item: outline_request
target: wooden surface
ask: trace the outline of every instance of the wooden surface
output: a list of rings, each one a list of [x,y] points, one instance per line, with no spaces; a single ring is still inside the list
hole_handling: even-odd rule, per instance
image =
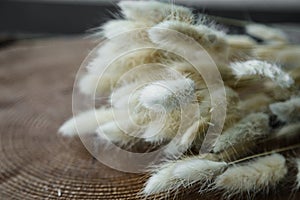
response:
[[[72,115],[71,106],[71,97],[74,78],[81,63],[96,43],[87,40],[78,38],[62,39],[53,39],[35,40],[18,42],[0,49],[0,175],[0,199],[142,199],[137,193],[141,190],[145,180],[145,175],[127,174],[113,170],[103,165],[96,160],[87,152],[78,138],[69,139],[58,136],[57,131],[58,127],[68,118]],[[181,195],[177,194],[177,199],[215,199],[215,195],[199,195],[196,188],[191,192],[182,192]],[[283,194],[281,198],[276,194],[277,199],[287,199],[287,195]],[[168,197],[173,200],[173,194]],[[155,199],[161,199],[164,195]]]

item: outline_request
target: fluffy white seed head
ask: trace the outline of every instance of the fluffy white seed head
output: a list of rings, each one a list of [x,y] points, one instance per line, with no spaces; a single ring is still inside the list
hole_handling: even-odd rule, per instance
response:
[[[280,120],[284,122],[293,122],[300,121],[300,97],[296,97],[298,98],[291,98],[291,99],[284,102],[280,102],[274,103],[269,106],[272,113],[276,115],[278,118]]]
[[[124,39],[125,36],[128,41],[129,38],[131,42],[133,38],[134,39],[143,39],[138,41],[140,42],[149,40],[147,36],[146,31],[147,26],[145,24],[138,22],[127,20],[112,20],[105,23],[102,27],[102,33],[106,38],[111,39],[117,38],[123,35],[124,37],[120,39]]]
[[[215,180],[215,184],[217,188],[223,189],[228,193],[233,194],[237,194],[245,192],[255,192],[263,190],[276,185],[286,176],[287,172],[286,160],[282,155],[278,154],[274,154],[269,156],[259,158],[253,161],[238,165],[230,167],[221,175]]]
[[[172,4],[168,3],[164,3],[156,1],[122,1],[118,4],[122,10],[124,16],[128,19],[136,21],[141,21],[147,24],[153,25],[162,21],[167,20],[173,19],[174,20],[183,21],[187,23],[190,23],[194,21],[194,18],[191,10],[185,7]]]
[[[248,34],[266,41],[275,43],[276,42],[287,42],[287,38],[284,32],[281,31],[281,30],[260,24],[251,24],[246,26],[246,31]]]
[[[169,141],[173,139],[175,137],[179,130],[181,123],[180,123],[182,119],[181,110],[174,110],[174,111],[167,113],[169,112],[161,112],[153,111],[156,115],[156,116],[152,122],[145,130],[143,134],[145,141],[158,144],[162,142]]]
[[[171,49],[175,49],[179,47],[183,48],[187,48],[191,47],[191,43],[195,41],[197,42],[207,50],[212,50],[214,49],[216,53],[224,52],[224,49],[226,49],[226,44],[223,33],[215,30],[205,25],[191,25],[183,22],[177,21],[165,21],[155,26],[148,31],[151,41],[157,44]],[[194,40],[187,41],[185,37],[181,36],[184,35],[190,38]]]
[[[253,50],[253,49],[257,44],[255,40],[248,36],[244,35],[226,35],[226,42],[228,43],[229,49],[229,59],[232,60],[238,60],[246,58],[244,57],[248,57],[252,56]]]
[[[82,77],[79,82],[78,86],[80,91],[81,92],[86,95],[90,95],[99,94],[100,90],[98,89],[101,89],[96,86],[98,86],[98,82],[100,78],[99,76],[92,74],[91,74],[88,73],[83,76]]]
[[[95,133],[96,128],[101,124],[106,122],[112,120],[113,116],[112,110],[104,108],[99,108],[101,109],[97,109],[84,112],[77,115],[65,122],[59,129],[59,131],[62,135],[67,136],[73,136],[78,134],[82,134]]]
[[[239,144],[244,143],[265,137],[269,134],[269,116],[263,113],[252,113],[254,114],[250,114],[230,128],[220,135],[217,139],[214,145],[213,151],[216,152],[220,152],[236,144],[241,143]]]
[[[258,59],[273,62],[275,61],[279,63],[287,68],[294,68],[294,67],[298,68],[300,61],[300,47],[296,45],[257,45],[253,50],[253,56],[257,58]]]
[[[166,80],[154,82],[148,85],[143,88],[140,94],[140,100],[139,98],[141,104],[148,109],[156,111],[161,111],[160,106],[167,111],[171,111],[179,108],[188,104],[192,101],[194,97],[194,93],[195,89],[193,80],[186,78],[187,79],[170,80]]]
[[[286,73],[280,69],[277,65],[268,63],[268,62],[256,60],[248,60],[250,61],[242,62],[238,62],[232,63],[231,62],[230,67],[237,78],[249,77],[254,76],[260,76],[269,78],[275,82],[282,87],[287,87],[291,86],[294,82],[292,78]]]
[[[111,93],[110,100],[111,105],[115,108],[120,109],[128,109],[128,108],[132,102],[129,101],[135,100],[138,104],[138,97],[136,98],[132,98],[138,96],[138,95],[134,93],[137,93],[136,89],[138,88],[138,83],[134,82],[132,83],[124,84],[124,86],[117,88]]]
[[[121,83],[119,82],[122,76],[126,74],[126,83],[141,80],[147,80],[150,78],[145,76],[141,73],[137,74],[133,72],[131,77],[129,73],[125,73],[136,67],[140,66],[144,64],[155,63],[159,63],[163,60],[161,52],[155,49],[148,48],[135,51],[131,51],[125,55],[121,56],[123,52],[119,52],[114,50],[106,49],[111,55],[101,54],[94,59],[88,66],[89,74],[84,76],[80,82],[80,90],[85,94],[94,94],[93,92],[95,91],[97,95],[107,96],[111,92],[113,88],[115,88],[117,83]],[[154,74],[155,71],[157,71],[157,67],[150,68],[144,71],[144,73],[149,73]],[[129,47],[129,51],[132,47]]]
[[[157,168],[155,172],[150,178],[147,182],[143,192],[148,195],[155,194],[166,191],[172,191],[177,189],[181,186],[187,186],[192,184],[196,182],[206,183],[206,182],[211,180],[217,175],[221,173],[226,167],[228,163],[222,162],[217,162],[203,159],[198,156],[194,157],[167,163]]]
[[[176,164],[173,171],[172,176],[173,174],[174,178],[178,179],[182,182],[185,182],[186,185],[189,185],[198,182],[204,183],[211,180],[225,169],[227,165],[227,163],[223,162],[218,162],[207,160],[201,159],[197,157],[192,157],[194,158],[187,158],[177,163]]]
[[[226,35],[226,40],[230,47],[239,48],[251,48],[256,44],[255,40],[248,36],[244,35]]]
[[[165,150],[166,155],[173,157],[179,156],[183,153],[187,151],[193,144],[194,142],[198,142],[205,133],[209,125],[209,121],[205,118],[201,118],[201,119],[195,122],[190,126],[187,129],[183,134],[183,135],[178,138],[174,139],[170,142]]]
[[[117,124],[119,123],[115,121],[111,121],[103,124],[98,127],[96,131],[100,138],[100,139],[105,140],[112,142],[115,142],[123,146],[127,145],[127,144],[133,140],[133,137],[132,137],[125,132],[128,130],[124,130],[123,132],[121,125]],[[131,124],[127,122],[123,122],[122,125]]]
[[[105,74],[102,76],[95,74],[88,73],[82,77],[79,81],[78,87],[80,92],[86,95],[95,96],[107,96],[112,89],[115,84],[116,80],[120,77],[115,74]]]
[[[172,174],[174,167],[174,163],[168,163],[159,167],[156,173],[153,174],[148,180],[144,188],[143,193],[147,195],[156,194],[165,191],[171,190],[172,188],[172,184],[173,178]]]

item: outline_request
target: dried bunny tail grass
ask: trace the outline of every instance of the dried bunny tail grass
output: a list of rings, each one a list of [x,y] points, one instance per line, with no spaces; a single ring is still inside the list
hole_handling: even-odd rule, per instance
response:
[[[272,113],[278,117],[278,119],[284,122],[293,122],[300,121],[300,97],[294,97],[296,98],[291,98],[291,99],[284,102],[280,102],[274,103],[269,106]]]
[[[161,46],[171,49],[175,49],[179,47],[184,48],[189,48],[194,39],[195,40],[207,50],[211,50],[214,53],[223,53],[227,51],[227,44],[225,38],[225,34],[221,32],[204,25],[192,25],[188,24],[178,21],[165,21],[155,26],[148,31],[151,41]],[[188,41],[184,38],[179,39],[181,35],[179,34],[183,34],[193,39],[192,41]],[[173,31],[167,31],[171,29]]]
[[[122,37],[119,39],[124,39],[124,37],[131,42],[131,41],[136,40],[140,42],[150,41],[147,35],[146,29],[149,28],[144,24],[140,22],[125,20],[111,20],[106,23],[102,26],[102,30],[101,32],[104,36],[105,37],[109,39],[113,39],[116,38],[117,40],[120,35]]]
[[[250,24],[246,26],[246,32],[250,35],[261,39],[267,42],[276,43],[288,43],[288,40],[286,35],[285,34],[285,33],[278,29],[267,26],[260,24]]]
[[[78,86],[80,92],[86,95],[92,95],[96,93],[100,93],[101,91],[99,87],[99,89],[97,88],[98,82],[100,78],[99,76],[87,73],[88,74],[83,75],[79,81]]]
[[[194,62],[196,63],[191,64],[187,62],[179,60],[175,61],[169,61],[165,64],[173,69],[177,71],[181,74],[193,80],[196,88],[203,89],[207,88],[206,84],[200,72],[198,70],[197,72],[197,67],[201,68],[201,70],[209,70],[211,69],[211,65],[206,63],[202,59],[198,59]],[[230,85],[231,82],[233,86],[235,82],[236,84],[236,80],[234,80],[234,76],[232,74],[232,70],[227,66],[229,65],[225,64],[218,63],[217,68],[218,66],[218,71],[219,71],[225,84]],[[203,58],[206,59],[207,61],[207,58]],[[192,65],[194,64],[195,66]]]
[[[226,116],[223,128],[223,130],[226,130],[231,127],[238,121],[241,119],[243,113],[241,111],[238,107],[239,101],[240,101],[238,93],[231,88],[227,86],[225,86],[226,98],[227,105],[226,106]],[[223,106],[222,104],[220,105],[215,107],[210,108],[213,109],[220,109],[220,107],[218,106]],[[219,90],[215,91],[218,92],[218,91]]]
[[[252,49],[258,43],[255,40],[250,37],[246,35],[226,35],[225,39],[230,47],[235,48],[244,49],[244,48],[248,49]]]
[[[265,190],[267,190],[271,187],[275,187],[278,183],[286,177],[288,171],[285,158],[279,154],[274,154],[267,156],[258,158],[253,161],[250,161],[242,164],[236,165],[230,167],[221,175],[217,177],[215,181],[215,185],[216,189],[221,189],[225,190],[227,195],[232,196],[239,194],[245,193],[249,194]]]
[[[198,104],[192,103],[181,109],[175,109],[171,111],[166,111],[162,108],[160,112],[156,111],[150,111],[154,116],[152,122],[146,128],[143,134],[145,141],[157,144],[159,144],[163,142],[170,141],[176,138],[177,139],[186,131],[193,125],[193,123],[199,120],[199,112],[198,108],[199,108]]]
[[[138,45],[134,47],[129,47],[125,50],[122,51],[106,49],[109,53],[109,56],[105,53],[101,53],[93,60],[87,66],[89,73],[92,73],[96,75],[101,75],[104,71],[111,75],[118,74],[122,74],[133,68],[143,64],[152,63],[158,63],[163,60],[169,58],[164,53],[153,46],[147,46],[147,49],[141,45]]]
[[[65,136],[73,136],[78,134],[82,134],[95,133],[96,128],[101,124],[105,123],[113,119],[113,113],[111,109],[104,108],[100,108],[100,109],[91,110],[81,113],[66,121],[59,129],[59,133],[60,133]]]
[[[181,111],[182,110],[175,110],[168,113],[162,114],[162,112],[157,112],[158,116],[156,118],[145,130],[143,134],[144,139],[146,142],[150,142],[155,144],[159,144],[168,141],[172,140],[176,135],[179,130],[182,118]]]
[[[180,59],[174,60],[174,59],[172,60],[166,60],[164,64],[172,69],[176,70],[176,72],[178,72],[182,75],[191,79],[194,81],[195,85],[198,85],[200,81],[202,86],[204,83],[204,82],[201,76],[195,67],[190,63],[184,60]]]
[[[237,106],[238,106],[239,98],[238,94],[231,88],[227,86],[224,87],[226,88],[222,88],[216,89],[211,92],[216,93],[216,96],[221,93],[224,93],[221,90],[225,89],[225,95],[224,97],[219,99],[215,99],[214,105],[211,104],[212,101],[210,97],[214,95],[207,90],[201,90],[196,92],[197,100],[198,100],[199,110],[201,114],[201,118],[203,118],[207,119],[209,125],[213,126],[217,125],[209,122],[213,111],[215,110],[224,109],[225,112],[226,110],[226,117],[223,125],[223,130],[227,129],[237,122],[241,118],[241,114],[242,114]],[[220,100],[226,97],[226,101]]]
[[[86,95],[105,96],[109,95],[112,89],[115,85],[117,81],[120,77],[120,75],[116,74],[105,74],[101,76],[99,75],[88,73],[84,75],[83,75],[81,79],[79,81],[78,87],[80,92]]]
[[[163,108],[168,112],[175,109],[179,109],[184,106],[188,105],[194,99],[194,95],[195,89],[193,80],[188,78],[184,78],[186,79],[156,81],[144,87],[141,92],[139,100],[142,105],[148,109],[155,111],[159,111]]]
[[[300,57],[300,49],[299,45],[257,45],[253,50],[253,56],[259,59],[268,61],[273,62],[274,60],[287,68],[290,68],[299,67]]]
[[[186,158],[182,160],[172,161],[163,165],[158,167],[147,182],[143,191],[145,195],[157,194],[157,193],[169,191],[173,191],[177,189],[181,186],[188,186],[196,182],[204,183],[204,184],[210,181],[217,175],[221,173],[226,167],[228,163],[222,162],[218,162],[207,160],[202,159],[197,156],[194,157]]]
[[[109,91],[110,93],[112,89],[116,82],[120,77],[122,75],[114,74],[103,74],[102,76],[95,74],[91,73],[87,73],[83,75],[79,81],[78,85],[79,91],[83,94],[88,95],[92,95],[99,96],[97,95],[104,96],[109,95]]]
[[[127,134],[126,131],[128,131],[128,129],[123,131],[120,126],[116,121],[112,121],[108,122],[99,126],[96,131],[101,140],[108,141],[119,144],[122,146],[126,146],[135,139],[135,138]],[[131,123],[127,121],[124,121],[120,123],[124,124],[122,125],[129,126],[127,125]],[[130,132],[130,134],[133,134],[133,132]],[[135,131],[136,133],[136,130],[132,130]]]
[[[161,192],[162,192],[174,189],[172,188],[173,182],[172,184],[173,178],[172,174],[175,164],[172,162],[170,162],[157,167],[156,169],[148,180],[145,184],[145,186],[142,192],[144,195],[148,195],[157,194]]]
[[[268,77],[282,87],[290,87],[294,82],[292,78],[286,73],[280,69],[277,65],[268,63],[268,62],[256,60],[248,60],[250,61],[230,63],[230,66],[233,72],[236,76],[239,79],[244,77],[259,76]]]
[[[248,36],[244,35],[226,35],[226,42],[228,43],[229,49],[229,60],[234,60],[243,59],[247,57],[251,57],[253,53],[253,48],[255,48],[257,44],[255,40]]]
[[[252,113],[254,114],[250,114],[243,119],[232,127],[225,131],[223,134],[218,137],[214,145],[213,150],[216,153],[226,150],[228,148],[237,144],[241,144],[255,141],[257,139],[266,137],[269,133],[269,116],[263,113]]]
[[[201,119],[193,123],[183,134],[183,135],[176,139],[174,139],[169,143],[167,147],[164,151],[165,153],[168,157],[175,157],[175,158],[179,156],[193,146],[193,143],[201,143],[205,135],[207,129],[209,125],[209,119],[205,118],[201,118]]]
[[[273,103],[276,102],[285,101],[289,99],[293,96],[299,95],[295,84],[294,84],[289,87],[284,88],[278,85],[279,84],[274,84],[274,82],[270,80],[266,80],[263,84],[263,90],[265,94],[266,94],[272,99]]]
[[[230,109],[231,108],[230,106],[234,107],[239,103],[240,99],[238,93],[230,87],[226,86],[225,87],[226,97],[227,105]]]
[[[140,21],[150,25],[153,25],[165,20],[169,20],[171,19],[181,21],[188,23],[193,23],[194,21],[194,17],[192,11],[188,8],[185,7],[172,4],[159,2],[157,1],[122,1],[117,5],[119,5],[125,18],[136,21]]]
[[[204,184],[211,181],[218,175],[227,167],[227,163],[225,162],[219,162],[202,159],[198,157],[189,157],[191,158],[186,158],[176,163],[172,174],[174,178],[178,179],[180,181],[180,185],[187,186],[197,182],[204,183]]]
[[[128,107],[130,103],[130,100],[137,100],[138,102],[138,99],[134,98],[129,98],[131,97],[135,97],[138,92],[139,83],[137,82],[131,82],[133,83],[124,84],[124,86],[118,87],[113,90],[110,96],[110,104],[115,108],[120,109],[124,108],[123,109]]]
[[[134,51],[120,57],[120,55],[115,55],[115,58],[108,59],[100,55],[97,57],[89,64],[88,69],[89,71],[87,75],[83,76],[79,83],[79,87],[80,91],[84,93],[89,95],[94,94],[95,91],[97,95],[105,95],[109,94],[116,85],[120,78],[127,72],[136,67],[138,67],[144,64],[156,63],[160,63],[162,60],[166,59],[165,55],[161,52],[151,48],[147,49],[143,49]],[[134,74],[128,82],[132,82],[144,79],[143,74]],[[149,67],[148,72],[153,71],[153,69]]]

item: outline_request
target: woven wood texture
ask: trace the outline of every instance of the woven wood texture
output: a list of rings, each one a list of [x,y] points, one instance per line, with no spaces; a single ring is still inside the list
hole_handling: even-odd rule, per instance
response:
[[[65,39],[52,39],[23,41],[0,49],[0,181],[0,199],[142,199],[137,193],[141,190],[147,175],[129,174],[116,171],[101,164],[88,153],[78,138],[63,138],[57,134],[58,127],[72,114],[71,107],[71,97],[74,79],[81,63],[96,43],[85,39],[75,38]],[[196,186],[192,191],[184,191],[177,193],[176,198],[181,199],[218,199],[215,194],[203,195],[198,195]],[[286,199],[288,195],[282,195],[276,194],[277,199]],[[154,198],[159,199],[167,196],[162,195]],[[168,199],[174,199],[174,195],[169,195]]]

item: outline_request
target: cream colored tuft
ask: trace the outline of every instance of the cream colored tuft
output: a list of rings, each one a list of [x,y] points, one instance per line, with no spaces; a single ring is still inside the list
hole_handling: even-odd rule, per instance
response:
[[[96,75],[90,74],[85,74],[80,80],[78,85],[79,87],[80,92],[81,92],[86,95],[94,95],[98,93],[99,93],[97,86],[100,79],[100,77]]]
[[[67,136],[71,136],[79,134],[82,134],[95,133],[97,127],[101,124],[111,120],[113,116],[112,110],[104,108],[99,108],[101,109],[97,109],[84,112],[77,115],[65,122],[59,129],[59,131],[62,135]]]
[[[143,88],[140,94],[140,100],[141,104],[147,108],[155,111],[156,110],[160,111],[163,107],[166,111],[171,111],[175,109],[181,108],[181,106],[185,106],[193,100],[195,91],[194,84],[193,80],[189,79],[179,79],[175,80],[171,80],[161,81],[154,82]]]
[[[128,145],[134,139],[132,136],[128,135],[128,129],[126,130],[127,129],[122,130],[122,125],[119,124],[115,121],[110,121],[112,122],[108,122],[99,126],[96,131],[100,138],[100,139],[105,140],[107,140],[111,142],[115,142],[123,146]],[[129,124],[131,123],[125,122],[119,122],[119,123],[126,124],[126,123]],[[131,131],[130,134],[133,134]]]
[[[287,37],[284,32],[281,31],[281,30],[260,24],[251,24],[246,26],[246,31],[248,34],[266,41],[269,42],[276,43],[280,43],[284,42],[284,43],[288,42],[287,39]]]
[[[259,158],[253,161],[248,162],[244,164],[233,166],[229,168],[221,175],[215,180],[215,184],[217,188],[226,190],[227,193],[233,194],[237,194],[245,192],[257,192],[262,190],[266,190],[273,186],[276,186],[280,181],[284,179],[288,172],[285,159],[282,155],[278,154],[274,154],[269,156]]]
[[[258,139],[266,137],[269,133],[269,116],[263,113],[252,113],[254,114],[250,114],[243,119],[239,122],[235,124],[232,128],[230,128],[221,134],[217,139],[214,145],[213,151],[216,152],[220,152],[234,145],[243,143],[252,142]]]
[[[173,179],[172,174],[174,168],[174,164],[173,163],[169,163],[167,164],[163,164],[165,165],[159,167],[156,173],[153,174],[148,180],[144,188],[143,193],[147,195],[156,194],[165,191],[171,190],[173,185],[172,183]]]
[[[268,63],[268,62],[256,60],[248,60],[250,61],[243,62],[239,62],[231,63],[230,67],[237,78],[241,78],[251,76],[249,77],[254,76],[260,77],[261,76],[269,78],[282,87],[290,87],[294,82],[294,81],[290,76],[277,66],[278,65]]]
[[[198,42],[206,50],[210,50],[215,52],[213,53],[223,53],[226,51],[227,47],[226,41],[223,33],[215,30],[205,25],[192,25],[177,21],[165,21],[155,26],[148,31],[150,39],[155,43],[161,46],[166,47],[172,49],[178,48],[179,45],[182,48],[189,48],[194,41]],[[193,40],[187,41],[186,36]]]
[[[222,162],[218,162],[207,160],[202,159],[196,155],[195,157],[187,158],[185,159],[167,163],[157,168],[155,172],[150,178],[147,182],[143,192],[147,195],[161,193],[159,192],[170,191],[177,189],[181,186],[185,187],[197,182],[204,184],[210,181],[217,175],[221,173],[226,167],[228,163]]]
[[[113,21],[109,21],[102,26],[102,32],[104,36],[105,37],[109,39],[118,39],[118,37],[126,37],[127,41],[128,39],[145,40],[145,41],[149,40],[146,33],[147,26],[145,24],[128,20],[111,20]]]
[[[187,158],[183,160],[180,162],[176,163],[172,174],[175,178],[180,180],[186,184],[187,185],[189,185],[196,182],[204,183],[210,181],[217,175],[222,172],[222,170],[226,169],[227,163],[223,162],[218,162],[201,159],[197,157],[190,157],[192,158]]]

